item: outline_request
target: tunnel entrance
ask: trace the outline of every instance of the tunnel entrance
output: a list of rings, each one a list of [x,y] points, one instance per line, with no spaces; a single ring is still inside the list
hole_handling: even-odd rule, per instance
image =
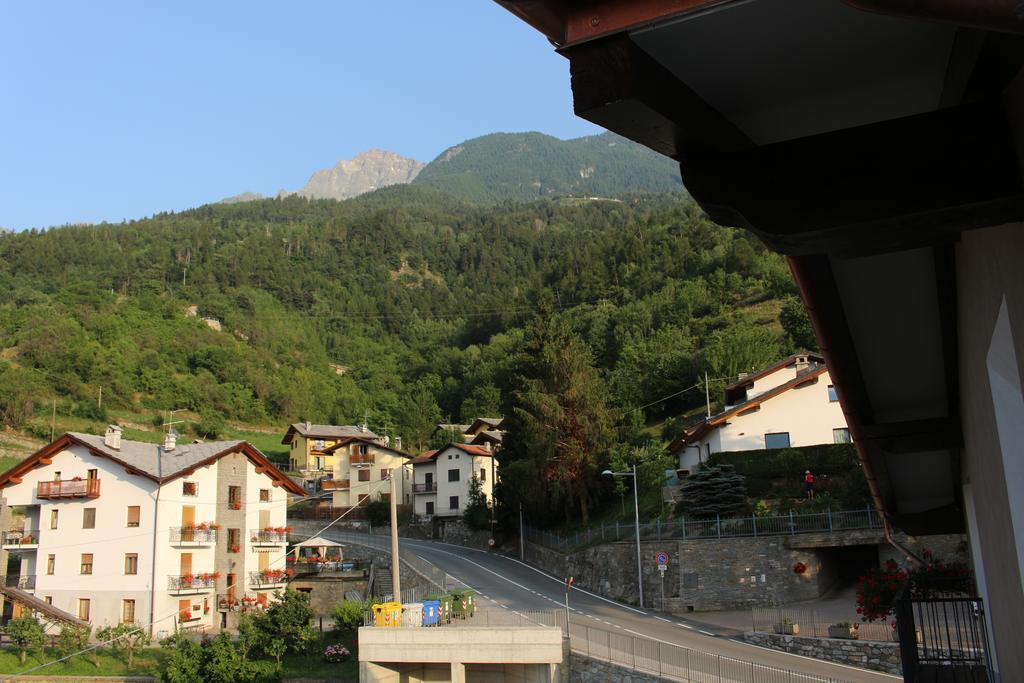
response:
[[[825,548],[819,550],[823,565],[831,576],[832,589],[842,589],[853,585],[859,577],[865,574],[869,569],[879,567],[879,557],[878,544],[859,545]]]

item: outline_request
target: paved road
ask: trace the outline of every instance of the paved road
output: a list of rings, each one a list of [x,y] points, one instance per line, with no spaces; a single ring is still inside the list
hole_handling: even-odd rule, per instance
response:
[[[892,683],[902,678],[757,647],[727,636],[715,635],[706,624],[678,617],[667,616],[621,604],[582,590],[573,589],[569,595],[573,622],[656,640],[701,651],[810,674],[814,674],[857,683]],[[401,545],[434,564],[465,585],[478,591],[483,598],[499,608],[523,611],[564,609],[564,582],[517,560],[492,553],[435,542],[403,539]],[[387,537],[372,537],[331,529],[323,535],[336,540],[385,546],[388,542]]]

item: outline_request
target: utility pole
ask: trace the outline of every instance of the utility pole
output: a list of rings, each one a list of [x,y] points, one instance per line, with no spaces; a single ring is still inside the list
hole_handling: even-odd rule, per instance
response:
[[[390,480],[390,516],[391,538],[392,581],[393,587],[393,600],[401,602],[400,571],[399,546],[398,537],[397,510],[397,485],[395,475],[395,470],[392,470],[389,476]]]
[[[97,402],[98,409],[102,409],[102,399],[103,387],[101,386],[99,387],[98,400],[98,404]]]
[[[525,562],[524,530],[523,519],[523,511],[522,504],[520,501],[519,508],[519,515],[520,549],[520,559]]]
[[[709,389],[708,378],[707,372],[705,372],[705,387],[706,397],[707,413],[707,417],[710,418],[711,416],[710,401]]]
[[[51,434],[50,438],[51,442],[54,440],[55,426],[56,405],[56,401],[57,400],[53,399],[52,415],[51,420]]]

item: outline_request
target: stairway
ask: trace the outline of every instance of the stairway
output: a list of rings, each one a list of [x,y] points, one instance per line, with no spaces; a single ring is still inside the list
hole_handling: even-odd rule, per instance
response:
[[[374,596],[381,597],[387,596],[393,593],[393,584],[391,575],[390,566],[386,566],[382,564],[375,567],[374,578],[374,583],[371,592]]]

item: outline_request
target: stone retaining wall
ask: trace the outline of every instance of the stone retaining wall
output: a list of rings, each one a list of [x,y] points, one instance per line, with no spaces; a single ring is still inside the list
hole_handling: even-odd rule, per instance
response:
[[[641,673],[606,662],[571,653],[570,660],[570,683],[657,683],[666,679]]]
[[[479,531],[471,529],[460,519],[453,520],[445,520],[441,529],[441,541],[448,543],[473,548],[485,550],[489,548],[488,542],[491,537],[489,531]]]
[[[902,674],[898,643],[841,639],[818,638],[749,632],[743,635],[745,640],[753,644],[791,653],[834,662],[898,675]]]

